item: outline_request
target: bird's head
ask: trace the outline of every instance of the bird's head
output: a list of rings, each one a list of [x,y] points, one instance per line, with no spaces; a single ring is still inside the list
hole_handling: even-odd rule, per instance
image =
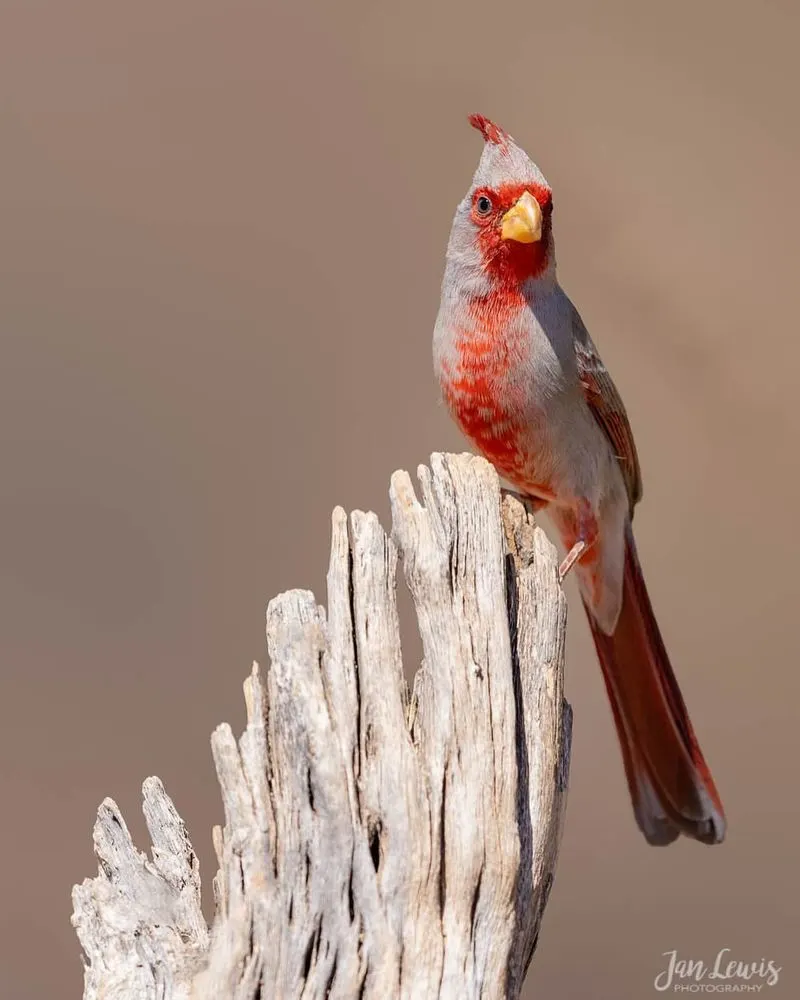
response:
[[[507,286],[553,274],[555,266],[551,221],[553,203],[551,188],[537,166],[503,129],[482,115],[472,114],[468,120],[483,136],[485,145],[468,194],[459,205],[453,222],[447,254],[449,263],[461,271],[465,279],[498,281]]]

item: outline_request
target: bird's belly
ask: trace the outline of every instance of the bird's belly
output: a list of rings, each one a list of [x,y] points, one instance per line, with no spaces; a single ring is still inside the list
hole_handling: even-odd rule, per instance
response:
[[[463,433],[481,453],[513,487],[526,495],[534,496],[549,502],[555,498],[553,479],[554,465],[548,439],[546,413],[531,405],[530,400],[516,399],[512,388],[505,387],[504,391],[451,393],[445,385],[445,398],[452,415]]]

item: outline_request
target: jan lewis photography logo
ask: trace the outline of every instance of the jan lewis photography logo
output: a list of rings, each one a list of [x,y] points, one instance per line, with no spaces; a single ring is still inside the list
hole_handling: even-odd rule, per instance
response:
[[[731,948],[722,948],[710,962],[680,956],[676,950],[663,953],[666,960],[665,966],[654,979],[655,990],[691,993],[759,993],[766,987],[778,984],[781,968],[774,961],[762,958],[757,961],[738,960],[731,952]]]

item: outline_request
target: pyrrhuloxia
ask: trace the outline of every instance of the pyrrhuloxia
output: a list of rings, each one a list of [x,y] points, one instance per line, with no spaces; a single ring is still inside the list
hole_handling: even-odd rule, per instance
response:
[[[650,844],[668,844],[682,833],[706,843],[722,842],[726,824],[721,802],[694,733],[645,588],[631,529],[634,508],[642,494],[640,469],[632,433],[622,401],[578,313],[557,281],[552,229],[553,193],[540,170],[504,130],[485,118],[474,114],[469,122],[483,134],[485,146],[469,192],[458,207],[451,230],[434,341],[435,366],[447,406],[463,432],[514,488],[536,505],[546,507],[568,551],[562,573],[574,565],[611,704],[637,823]]]

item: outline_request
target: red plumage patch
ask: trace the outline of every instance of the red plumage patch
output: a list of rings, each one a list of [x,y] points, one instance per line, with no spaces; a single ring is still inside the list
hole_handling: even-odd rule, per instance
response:
[[[521,454],[519,438],[525,427],[519,421],[523,402],[510,390],[501,398],[494,388],[516,361],[521,346],[518,341],[521,333],[511,333],[515,328],[514,319],[525,306],[524,296],[518,288],[500,288],[489,295],[477,297],[469,305],[469,324],[456,335],[458,361],[454,372],[448,372],[442,386],[447,403],[463,432],[496,467],[513,480],[520,467]]]
[[[536,277],[545,270],[548,260],[552,222],[552,194],[548,187],[531,183],[507,183],[495,189],[481,188],[473,193],[472,219],[478,228],[476,241],[486,271],[502,285],[509,287],[518,286],[527,279]],[[543,219],[542,239],[536,243],[524,244],[511,240],[503,240],[500,231],[502,217],[519,199],[527,190],[535,197],[542,209]],[[493,205],[490,214],[479,215],[476,206],[481,197],[487,197]]]

